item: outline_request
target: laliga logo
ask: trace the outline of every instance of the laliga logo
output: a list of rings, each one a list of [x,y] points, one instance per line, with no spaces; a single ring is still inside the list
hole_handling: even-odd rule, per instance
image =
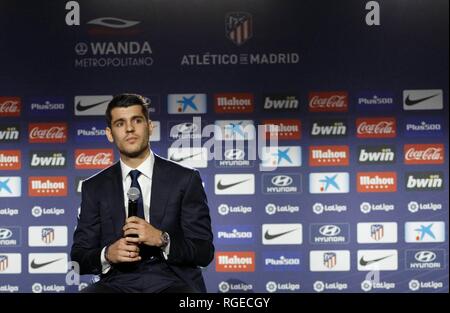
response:
[[[419,208],[419,206],[418,202],[414,201],[412,201],[408,203],[408,209],[411,213],[415,213],[418,212]]]
[[[42,214],[42,208],[38,206],[34,206],[31,211],[32,215],[35,217],[40,217]]]
[[[324,291],[325,287],[325,284],[321,281],[316,281],[315,283],[314,281],[313,288],[316,292],[320,292]]]
[[[410,290],[412,291],[416,291],[420,289],[420,282],[417,280],[411,280],[408,285]]]
[[[32,286],[32,292],[35,293],[42,293],[43,289],[43,288],[42,284],[38,283],[34,283]]]
[[[228,282],[223,281],[219,284],[218,288],[219,286],[219,291],[223,293],[225,293],[229,291],[230,290],[230,286]]]
[[[266,285],[266,289],[267,291],[272,293],[277,291],[277,284],[275,282],[271,281],[268,281]]]

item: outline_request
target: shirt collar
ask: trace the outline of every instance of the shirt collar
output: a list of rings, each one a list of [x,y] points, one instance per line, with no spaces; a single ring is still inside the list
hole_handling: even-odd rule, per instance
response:
[[[146,176],[147,178],[152,179],[153,169],[155,160],[153,152],[150,149],[150,153],[149,155],[136,169],[140,171],[142,175]],[[120,158],[120,163],[123,182],[126,178],[128,176],[130,171],[134,169],[125,164]]]

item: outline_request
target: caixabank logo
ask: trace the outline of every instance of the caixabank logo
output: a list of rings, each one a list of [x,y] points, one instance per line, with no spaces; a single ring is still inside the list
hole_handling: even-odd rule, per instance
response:
[[[0,176],[0,197],[21,197],[22,193],[22,183],[21,185],[22,178],[18,176]]]
[[[442,221],[417,221],[413,222],[405,222],[405,242],[410,243],[432,243],[437,242],[437,243],[445,241],[445,223]]]

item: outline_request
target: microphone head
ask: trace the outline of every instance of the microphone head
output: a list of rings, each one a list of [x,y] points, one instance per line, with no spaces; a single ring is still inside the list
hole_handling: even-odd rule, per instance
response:
[[[128,190],[127,195],[129,199],[129,200],[134,201],[138,200],[140,196],[140,192],[138,188],[134,187],[132,187]]]

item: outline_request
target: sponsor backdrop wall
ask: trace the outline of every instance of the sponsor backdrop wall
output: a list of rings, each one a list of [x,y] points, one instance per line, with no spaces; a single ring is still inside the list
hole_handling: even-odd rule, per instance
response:
[[[37,1],[26,3],[3,0],[0,6],[0,292],[76,292],[93,278],[84,276],[79,287],[73,274],[66,276],[70,248],[79,207],[81,181],[117,161],[118,156],[104,136],[104,111],[113,94],[125,92],[141,93],[149,99],[151,117],[156,127],[150,143],[155,153],[200,170],[209,199],[216,249],[215,261],[203,271],[209,292],[448,292],[448,1],[133,1]],[[278,129],[278,144],[264,147]],[[192,147],[176,148],[181,139],[192,142]]]

